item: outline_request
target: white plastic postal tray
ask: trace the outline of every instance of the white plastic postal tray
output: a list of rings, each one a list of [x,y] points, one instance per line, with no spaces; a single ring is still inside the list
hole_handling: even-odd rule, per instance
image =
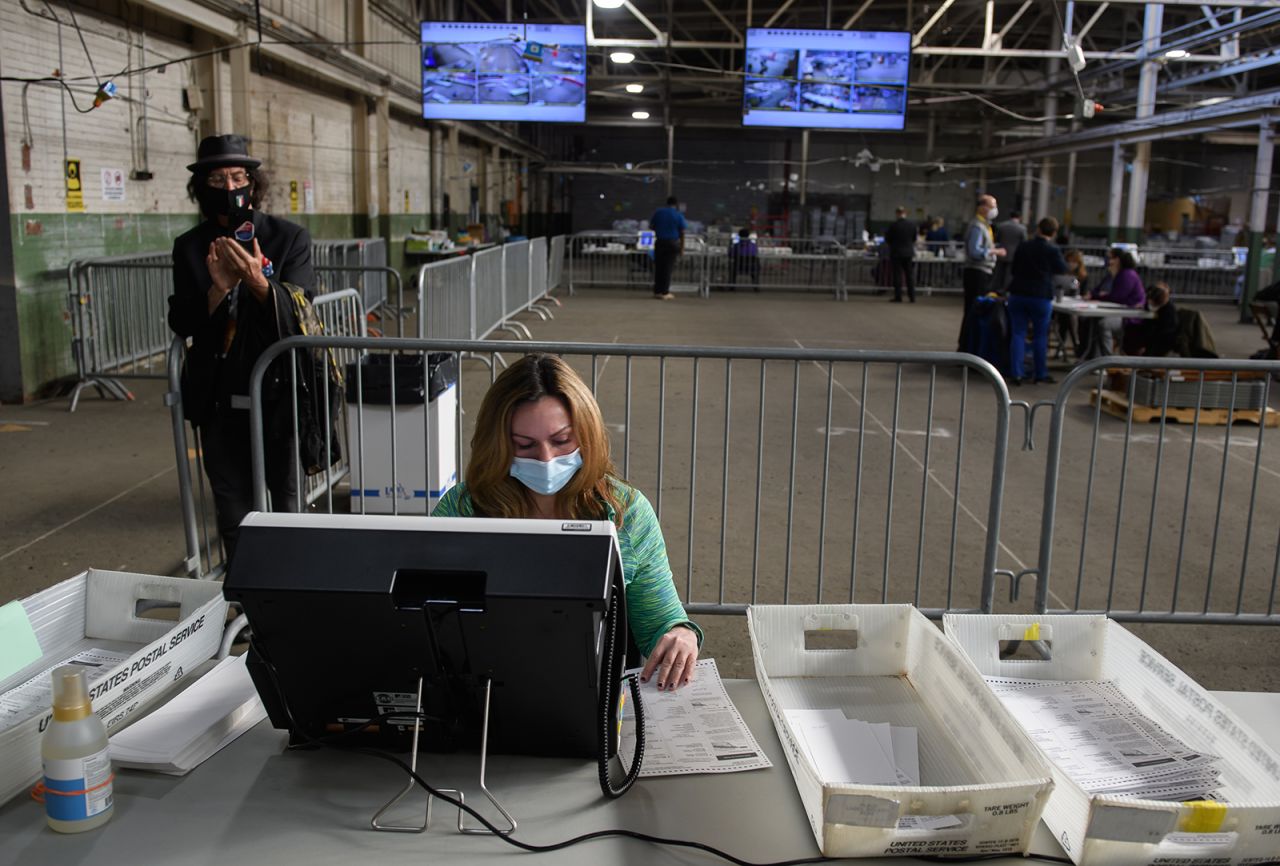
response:
[[[0,804],[32,786],[41,775],[40,740],[52,714],[47,699],[33,700],[46,687],[50,669],[78,655],[88,659],[96,651],[99,663],[88,665],[92,706],[111,733],[144,710],[201,663],[217,653],[223,635],[227,606],[218,583],[187,579],[91,569],[21,601],[41,649],[42,657],[0,682]],[[178,621],[138,616],[152,602],[179,605]]]
[[[1238,718],[1186,674],[1126,629],[1102,615],[948,615],[944,617],[945,630],[984,675],[1025,679],[1111,681],[1144,714],[1196,750],[1221,757],[1221,803],[1138,800],[1088,793],[1054,765],[1055,788],[1044,813],[1045,823],[1073,861],[1081,866],[1194,866],[1271,863],[1280,860],[1280,757]],[[1048,648],[1048,660],[1000,660],[999,641],[1024,639],[1028,629]]]
[[[826,856],[973,855],[1026,852],[1052,785],[1049,765],[963,655],[929,620],[909,605],[758,605],[748,609],[748,625],[758,681],[821,852]],[[823,780],[787,720],[787,709],[842,709],[848,718],[917,728],[921,787],[864,784],[838,784]],[[856,639],[856,648],[815,648],[833,638]]]

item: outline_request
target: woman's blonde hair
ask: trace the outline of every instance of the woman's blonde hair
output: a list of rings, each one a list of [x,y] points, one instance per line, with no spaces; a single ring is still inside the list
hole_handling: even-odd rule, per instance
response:
[[[556,511],[573,519],[601,519],[605,516],[604,502],[613,508],[616,522],[620,527],[624,509],[610,480],[618,475],[610,457],[610,445],[598,404],[586,384],[566,362],[554,355],[535,353],[520,358],[500,374],[487,391],[478,413],[465,480],[476,514],[493,517],[522,518],[534,516],[535,506],[530,489],[508,473],[515,455],[511,435],[512,418],[517,406],[549,396],[561,401],[569,415],[582,457],[582,466],[555,497]]]

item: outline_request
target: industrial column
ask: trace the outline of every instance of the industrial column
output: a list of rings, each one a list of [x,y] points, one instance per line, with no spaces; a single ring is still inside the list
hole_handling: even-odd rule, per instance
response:
[[[1120,226],[1123,196],[1123,187],[1125,171],[1124,152],[1119,142],[1113,142],[1112,149],[1112,160],[1109,197],[1107,211],[1107,222],[1108,238],[1111,243],[1120,239]]]
[[[1145,58],[1141,66],[1136,117],[1140,120],[1154,115],[1158,67],[1155,57],[1160,45],[1162,28],[1163,8],[1162,4],[1150,4],[1145,7],[1144,22],[1144,42],[1142,52]],[[1141,242],[1144,227],[1149,175],[1151,145],[1149,141],[1136,144],[1129,184],[1129,197],[1123,229],[1123,239],[1130,242]]]
[[[1242,323],[1252,320],[1248,305],[1260,287],[1261,258],[1263,249],[1262,238],[1265,231],[1270,194],[1270,182],[1273,164],[1274,142],[1273,130],[1270,118],[1265,118],[1259,127],[1255,172],[1251,188],[1251,205],[1249,221],[1249,237],[1247,270],[1242,302],[1240,306]],[[1275,280],[1274,272],[1269,278]]]

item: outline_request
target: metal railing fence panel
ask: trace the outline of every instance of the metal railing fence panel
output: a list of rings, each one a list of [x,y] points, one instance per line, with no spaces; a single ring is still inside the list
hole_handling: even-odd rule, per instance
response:
[[[548,264],[547,287],[548,294],[564,286],[566,274],[566,258],[568,254],[567,236],[563,235],[551,237],[548,252]]]
[[[504,309],[505,297],[505,263],[504,248],[495,248],[476,253],[469,257],[473,263],[473,318],[471,335],[478,340],[487,336],[505,320],[506,314]]]
[[[693,612],[736,613],[752,602],[911,602],[934,616],[946,610],[991,611],[1009,419],[1008,393],[996,370],[973,356],[944,353],[639,346],[529,342],[520,349],[562,354],[596,393],[611,440],[612,457],[621,476],[646,494],[661,519],[677,588]],[[292,339],[273,345],[255,368],[251,392],[255,487],[259,506],[266,501],[263,461],[261,386],[266,365],[279,354],[320,346],[370,353],[448,352],[483,359],[512,349],[510,341]],[[492,367],[467,364],[458,383],[457,467],[465,468],[476,411],[493,377]],[[365,442],[350,455],[354,463],[365,453],[408,453],[431,445],[392,439]],[[424,478],[395,478],[393,486],[422,487]]]
[[[178,483],[179,503],[184,529],[184,570],[190,577],[207,579],[219,577],[225,570],[225,556],[218,533],[212,495],[203,468],[202,445],[198,429],[185,421],[181,390],[181,375],[186,353],[186,339],[174,336],[166,355],[168,386],[164,403],[169,407],[175,452]]]
[[[1280,468],[1275,429],[1264,426],[1262,409],[1275,395],[1280,362],[1126,357],[1104,357],[1080,365],[1066,377],[1049,409],[1051,414],[1037,566],[1036,609],[1042,611],[1097,611],[1126,621],[1280,623],[1277,601],[1280,547],[1275,516],[1280,513]]]
[[[165,356],[173,336],[167,324],[168,300],[173,291],[171,250],[160,250],[132,254],[75,260],[68,264],[68,308],[72,329],[72,354],[80,380],[70,396],[70,409],[74,412],[82,389],[91,386],[124,400],[131,396],[120,380],[135,378],[165,378]],[[313,241],[312,256],[317,276],[316,294],[323,294],[328,287],[347,288],[354,272],[368,311],[368,299],[376,296],[378,305],[386,303],[389,284],[399,285],[399,275],[386,266],[386,246],[383,238]]]
[[[440,261],[421,266],[418,273],[417,334],[419,338],[444,339],[468,339],[472,336],[473,308],[472,277],[473,265],[472,256]]]
[[[530,241],[519,241],[503,244],[503,292],[504,300],[502,320],[504,320],[526,309],[530,302]]]
[[[742,242],[732,243],[707,244],[702,252],[706,257],[707,282],[711,289],[787,289],[813,291],[829,290],[839,297],[845,286],[848,257],[846,248],[834,239],[812,238],[783,239],[762,237],[754,242],[754,254],[744,254]]]
[[[548,257],[548,247],[547,238],[541,237],[531,240],[529,250],[529,303],[539,300],[548,294],[549,288]]]

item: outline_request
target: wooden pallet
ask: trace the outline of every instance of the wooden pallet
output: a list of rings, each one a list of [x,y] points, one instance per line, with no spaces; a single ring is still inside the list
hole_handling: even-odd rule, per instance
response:
[[[1196,421],[1197,411],[1195,407],[1168,407],[1137,405],[1131,408],[1126,395],[1110,390],[1101,390],[1101,405],[1104,412],[1123,419],[1132,415],[1133,421],[1141,423],[1159,422],[1163,416],[1169,422],[1192,424]],[[1227,409],[1215,408],[1201,408],[1199,412],[1199,424],[1203,426],[1222,426],[1228,423],[1229,413],[1233,424],[1242,422],[1257,425],[1261,414],[1260,410],[1237,409],[1230,413]],[[1267,406],[1265,425],[1270,428],[1280,426],[1280,413]],[[1096,405],[1099,398],[1099,389],[1090,389],[1090,405]]]

